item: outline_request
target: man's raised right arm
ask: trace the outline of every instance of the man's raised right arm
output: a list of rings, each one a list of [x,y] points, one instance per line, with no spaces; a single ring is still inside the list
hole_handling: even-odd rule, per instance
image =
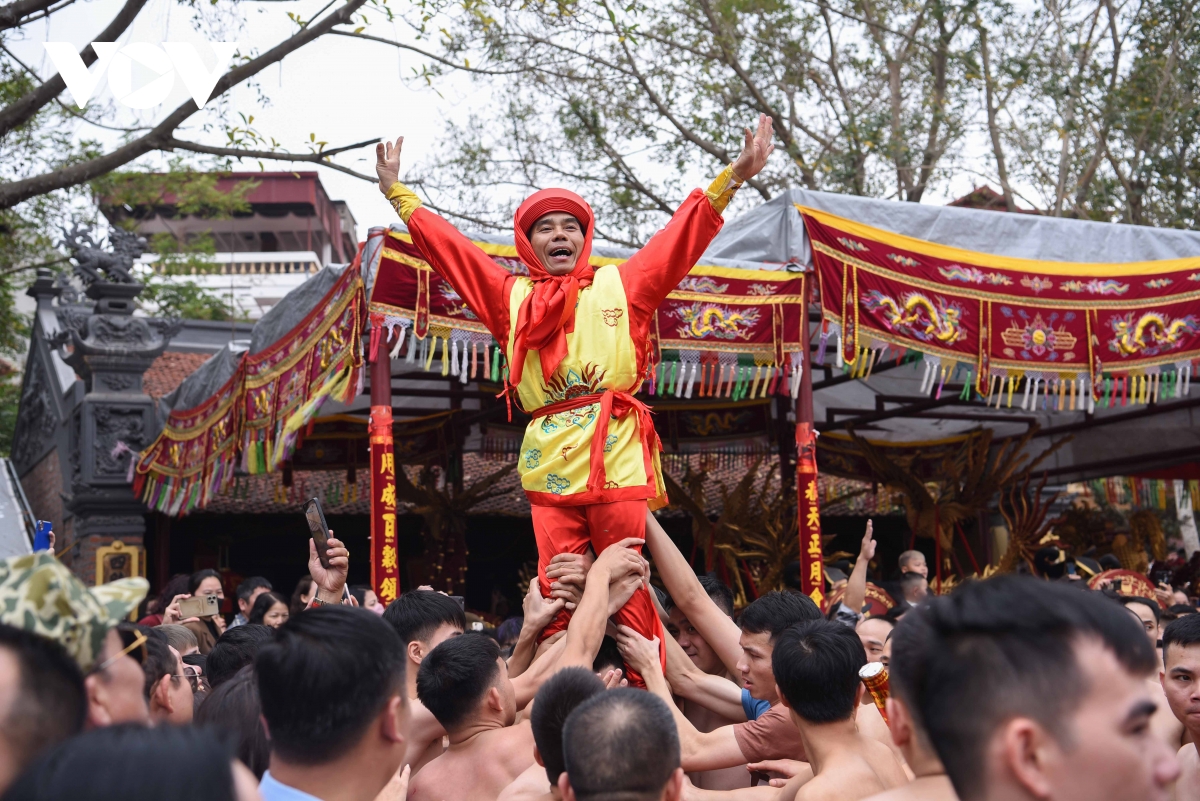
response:
[[[501,344],[507,343],[509,331],[508,297],[513,276],[494,261],[446,220],[425,208],[418,196],[398,179],[402,141],[401,137],[394,143],[377,143],[377,173],[380,180],[379,187],[402,221],[407,225],[413,242],[429,265],[448,282]]]

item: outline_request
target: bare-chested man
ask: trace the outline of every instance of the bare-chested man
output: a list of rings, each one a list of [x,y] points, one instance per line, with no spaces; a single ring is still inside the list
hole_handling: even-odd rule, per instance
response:
[[[528,718],[514,725],[520,704],[495,640],[482,636],[466,634],[444,641],[423,659],[417,681],[418,697],[447,731],[449,747],[413,777],[407,798],[411,801],[492,801],[533,763],[534,742]],[[568,627],[566,638],[555,647],[561,649],[561,655],[548,654],[537,661],[557,659],[556,667],[590,666],[598,649],[609,612],[611,582],[625,597],[612,599],[623,604],[644,581],[647,562],[630,546],[642,544],[641,539],[629,538],[606,548],[590,569],[583,597]],[[535,663],[528,673],[548,678],[548,672]]]
[[[909,690],[903,680],[893,674],[890,678],[891,696],[887,702],[890,730],[894,741],[914,775],[913,780],[907,784],[872,797],[867,801],[958,801],[957,796],[941,762],[937,756],[910,708],[902,699]]]
[[[717,681],[725,683],[724,689],[741,703],[742,713],[729,716],[704,706],[701,702],[680,698],[679,702],[680,710],[699,732],[711,732],[720,727],[755,718],[762,711],[770,707],[769,703],[757,701],[735,683],[718,655],[688,618],[680,607],[672,605],[668,613],[667,631],[673,637],[696,670],[703,675],[702,681],[709,683],[706,689],[710,689]],[[750,786],[749,772],[739,766],[692,773],[687,776],[696,787],[715,790],[725,790]],[[733,609],[733,594],[729,587],[711,576],[699,576],[698,580],[712,602],[732,619]]]
[[[1200,754],[1196,743],[1200,741],[1200,615],[1185,615],[1167,625],[1162,634],[1164,668],[1160,675],[1161,685],[1172,713],[1186,729],[1192,740],[1177,751],[1182,773],[1174,788],[1174,798],[1178,801],[1200,800]]]
[[[563,801],[558,785],[558,778],[565,769],[562,740],[562,733],[567,719],[577,706],[593,696],[605,691],[605,683],[586,668],[574,667],[560,670],[544,684],[537,694],[530,720],[535,745],[534,758],[537,764],[526,771],[500,794],[498,801]]]
[[[867,661],[858,636],[841,624],[825,621],[814,621],[791,627],[778,638],[772,659],[777,686],[803,741],[805,753],[812,768],[813,778],[798,777],[787,784],[779,794],[779,801],[856,801],[906,784],[909,779],[888,747],[860,731],[855,721],[865,689],[858,676],[859,670]]]
[[[1192,741],[1183,723],[1173,712],[1164,694],[1165,683],[1154,677],[1147,679],[1147,685],[1157,706],[1150,722],[1151,730],[1172,749],[1178,749]],[[1123,597],[1120,603],[1135,617],[1145,632],[1160,662],[1164,661],[1165,655],[1159,645],[1162,634],[1160,611],[1157,603],[1150,599],[1138,597]]]
[[[688,786],[684,796],[691,801],[751,801],[758,798],[785,801],[824,799],[853,801],[902,785],[909,779],[888,746],[860,730],[855,718],[873,709],[860,703],[864,689],[857,672],[867,660],[855,632],[845,625],[819,619],[791,626],[775,639],[771,660],[781,700],[799,741],[795,750],[807,757],[809,768],[802,768],[783,788],[755,787],[721,792]],[[671,695],[662,675],[653,670],[653,655],[657,648],[626,627],[620,627],[624,648],[645,668],[648,688],[666,701]],[[681,735],[691,726],[673,709]]]

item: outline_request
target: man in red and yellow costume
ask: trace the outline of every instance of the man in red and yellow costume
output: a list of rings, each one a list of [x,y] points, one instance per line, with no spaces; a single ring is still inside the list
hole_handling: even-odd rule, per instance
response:
[[[514,245],[530,277],[514,275],[502,268],[444,219],[422,207],[420,199],[398,179],[403,138],[376,146],[379,183],[428,263],[456,290],[505,350],[509,367],[508,384],[532,419],[522,443],[518,469],[530,503],[539,556],[539,582],[543,597],[551,594],[545,568],[557,553],[584,553],[590,544],[596,554],[627,537],[645,538],[645,511],[667,503],[659,456],[660,445],[647,407],[633,396],[647,375],[651,355],[649,329],[657,307],[694,265],[723,224],[721,213],[743,181],[759,174],[772,150],[773,120],[761,115],[756,133],[746,129],[744,147],[735,163],[725,168],[707,191],[693,190],[663,229],[625,263],[595,267],[590,260],[594,229],[593,210],[579,195],[563,189],[544,189],[527,198],[514,213]],[[661,642],[664,633],[648,591],[641,588],[616,616],[617,621]],[[564,610],[542,636],[565,628],[570,615]],[[641,684],[640,676],[630,674],[631,683]]]

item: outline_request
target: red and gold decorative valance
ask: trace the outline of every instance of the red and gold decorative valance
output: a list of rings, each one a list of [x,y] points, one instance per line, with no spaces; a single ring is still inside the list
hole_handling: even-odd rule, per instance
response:
[[[838,362],[865,378],[879,361],[902,357],[907,349],[920,352],[926,358],[925,391],[961,377],[964,396],[972,391],[991,404],[1066,411],[1157,401],[1185,394],[1200,359],[1200,258],[1115,264],[1046,262],[967,251],[895,234],[815,209],[798,206],[810,240],[824,319],[818,362],[832,334]]]
[[[804,318],[802,273],[779,270],[759,270],[698,264],[660,306],[650,332],[657,346],[645,390],[655,395],[754,398],[796,389],[796,359],[800,351],[800,326]],[[451,286],[431,269],[406,233],[388,231],[369,307],[374,325],[402,329],[392,352],[398,358],[407,346],[407,361],[466,381],[478,378],[500,381],[505,356],[490,334]],[[512,245],[478,241],[474,243],[498,264],[516,275],[528,274]],[[596,266],[619,264],[626,259],[593,255],[589,261]]]
[[[301,430],[309,423],[328,397],[347,402],[361,391],[363,361],[361,339],[366,320],[365,295],[360,271],[361,249],[358,257],[345,269],[319,303],[298,325],[258,354],[243,353],[230,379],[215,393],[192,409],[172,410],[160,436],[138,457],[134,489],[150,508],[175,516],[203,506],[232,479],[240,451],[244,470],[254,475],[278,468],[296,448]]]

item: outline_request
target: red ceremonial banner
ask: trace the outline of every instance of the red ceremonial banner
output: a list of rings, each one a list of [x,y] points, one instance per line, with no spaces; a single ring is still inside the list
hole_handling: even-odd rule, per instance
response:
[[[392,409],[388,406],[371,406],[369,437],[371,460],[371,584],[380,602],[387,606],[399,595],[399,562],[396,531],[396,491]]]
[[[1042,408],[1070,411],[1083,410],[1085,396],[1098,406],[1151,402],[1182,395],[1200,357],[1200,259],[1104,264],[1035,261],[967,251],[906,237],[810,208],[799,207],[810,241],[825,321],[839,326],[840,358],[864,374],[885,349],[921,351],[939,368],[932,384],[939,387],[960,372],[981,397],[1012,405],[1014,392],[1025,409],[1041,400]]]
[[[816,453],[816,432],[812,423],[798,423],[796,427],[798,498],[798,518],[800,534],[800,572],[801,588],[822,610],[824,598],[824,580]]]

